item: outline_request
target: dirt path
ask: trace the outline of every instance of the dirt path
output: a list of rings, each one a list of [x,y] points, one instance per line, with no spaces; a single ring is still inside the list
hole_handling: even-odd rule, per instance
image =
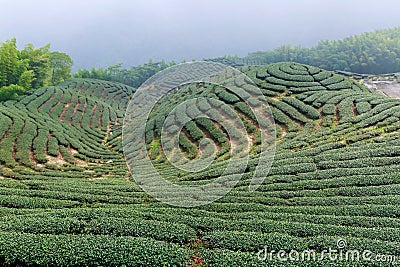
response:
[[[392,98],[400,98],[400,83],[395,82],[377,81],[373,81],[375,82],[364,83],[366,86],[380,93]]]

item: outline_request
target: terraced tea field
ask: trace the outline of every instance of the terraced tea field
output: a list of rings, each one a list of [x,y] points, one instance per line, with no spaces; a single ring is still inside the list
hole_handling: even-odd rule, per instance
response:
[[[331,261],[282,262],[277,260],[259,261],[257,253],[266,246],[270,250],[315,250],[318,256],[328,248],[336,249],[337,239],[347,241],[346,249],[369,250],[377,254],[400,255],[400,101],[383,96],[347,78],[315,67],[291,63],[278,63],[260,67],[247,66],[240,69],[260,87],[270,106],[276,125],[276,148],[275,159],[269,172],[265,170],[265,182],[253,193],[248,188],[260,151],[260,130],[253,113],[235,93],[221,86],[204,83],[185,85],[164,97],[151,114],[146,133],[148,152],[158,170],[178,184],[197,185],[206,183],[218,177],[223,172],[232,144],[223,128],[214,121],[207,119],[197,119],[185,125],[178,139],[183,152],[190,158],[199,158],[198,141],[205,137],[214,141],[218,159],[210,168],[198,173],[181,172],[168,164],[160,144],[160,130],[166,115],[176,105],[187,99],[205,96],[214,98],[231,106],[241,119],[249,136],[250,159],[244,176],[229,194],[213,203],[193,208],[178,208],[158,202],[144,192],[131,178],[124,159],[121,136],[124,113],[134,89],[121,84],[92,80],[72,80],[55,87],[43,88],[16,100],[0,103],[0,266],[367,266],[390,266],[391,263]],[[212,112],[212,102],[198,101],[193,107],[179,112],[183,117],[197,110]],[[246,86],[246,80],[237,78],[235,84]]]

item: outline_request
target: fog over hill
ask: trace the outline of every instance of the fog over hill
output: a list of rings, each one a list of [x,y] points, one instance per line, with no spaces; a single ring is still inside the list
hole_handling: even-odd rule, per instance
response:
[[[176,61],[207,58],[233,54],[244,56],[249,52],[272,49],[284,44],[311,46],[324,39],[337,39],[368,31],[398,26],[398,13],[400,2],[392,0],[372,1],[359,1],[330,0],[322,2],[316,0],[294,1],[287,0],[215,1],[207,0],[201,1],[163,0],[135,1],[114,0],[116,1],[94,0],[83,1],[73,0],[51,1],[47,0],[25,1],[20,0],[10,1],[0,0],[1,7],[0,14],[0,42],[15,37],[21,47],[30,42],[38,47],[51,42],[52,49],[69,53],[74,60],[76,68],[102,67],[123,61],[129,67],[147,62],[150,58],[158,60]]]

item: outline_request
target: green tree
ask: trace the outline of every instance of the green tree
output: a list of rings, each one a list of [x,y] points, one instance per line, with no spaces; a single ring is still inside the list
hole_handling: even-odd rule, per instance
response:
[[[71,77],[71,69],[73,65],[73,62],[69,55],[59,52],[51,52],[50,55],[51,80],[51,84],[54,85],[67,79]]]
[[[21,60],[27,60],[28,64],[28,70],[32,70],[34,74],[34,79],[32,82],[32,88],[39,88],[45,86],[49,84],[51,80],[50,75],[51,77],[50,56],[50,46],[49,44],[43,47],[39,48],[34,48],[33,44],[27,44],[25,49],[21,51]]]
[[[42,87],[51,83],[53,84],[63,80],[71,76],[71,68],[73,63],[70,57],[66,54],[58,52],[50,52],[50,45],[38,48],[34,48],[33,44],[29,44],[21,51],[17,50],[16,39],[12,39],[0,44],[0,100],[12,99],[32,88],[34,89]]]
[[[32,70],[27,70],[23,72],[19,78],[18,83],[19,86],[21,86],[27,90],[31,89],[33,80],[34,80],[34,74]]]
[[[6,86],[12,84],[13,77],[15,76],[16,69],[18,61],[18,50],[16,46],[16,39],[12,39],[7,41],[3,43],[2,44],[0,48],[0,87]]]
[[[5,86],[0,88],[0,101],[3,101],[16,98],[17,96],[22,94],[26,91],[23,87],[18,85],[12,84],[13,85]]]

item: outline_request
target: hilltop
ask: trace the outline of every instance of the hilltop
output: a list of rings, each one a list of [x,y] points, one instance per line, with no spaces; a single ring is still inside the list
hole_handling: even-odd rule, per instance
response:
[[[248,192],[248,185],[259,151],[258,124],[242,100],[226,88],[212,84],[200,83],[183,86],[162,99],[152,112],[146,134],[150,157],[159,169],[177,183],[193,185],[205,183],[219,176],[229,155],[230,141],[223,129],[210,119],[198,120],[185,125],[180,142],[183,152],[194,158],[198,157],[198,143],[201,138],[207,137],[213,140],[218,150],[218,161],[202,172],[194,173],[180,172],[166,162],[159,144],[159,128],[167,110],[186,99],[202,96],[213,97],[231,106],[242,120],[250,137],[250,160],[244,176],[230,193],[216,202],[190,209],[172,207],[156,201],[145,193],[132,179],[125,164],[122,147],[122,123],[126,107],[136,89],[122,84],[88,79],[73,79],[52,87],[38,89],[16,99],[0,103],[0,262],[5,266],[82,266],[94,264],[106,266],[135,265],[158,266],[199,266],[203,263],[212,266],[258,266],[257,252],[267,244],[269,250],[312,249],[319,251],[335,246],[338,239],[346,239],[349,249],[370,250],[376,253],[400,255],[399,219],[400,140],[400,100],[385,97],[353,80],[316,67],[296,63],[284,62],[259,67],[245,66],[240,69],[258,85],[270,105],[276,126],[276,149],[275,160],[263,183],[256,192]],[[200,103],[192,109],[211,110],[209,105]],[[304,266],[324,266],[325,262],[306,262]],[[290,266],[275,261],[273,266]],[[237,79],[235,83],[242,84],[246,81]]]

